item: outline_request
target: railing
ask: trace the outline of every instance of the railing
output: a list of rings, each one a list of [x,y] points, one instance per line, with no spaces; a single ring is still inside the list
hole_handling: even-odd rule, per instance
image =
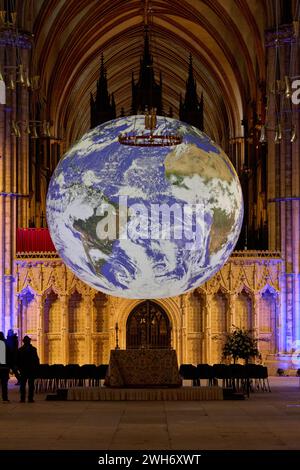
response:
[[[16,255],[16,259],[34,259],[32,258],[39,259],[58,259],[60,258],[58,253],[56,252],[42,251],[38,251],[34,252],[17,252]]]
[[[59,258],[50,236],[49,230],[46,228],[17,228],[16,253],[16,259],[42,258]],[[258,258],[281,259],[282,257],[280,251],[256,250],[238,250],[240,251],[235,251],[231,254],[231,258]]]
[[[239,251],[234,251],[231,255],[232,258],[242,257],[253,258],[277,258],[282,259],[282,254],[278,251],[258,250],[237,250]]]

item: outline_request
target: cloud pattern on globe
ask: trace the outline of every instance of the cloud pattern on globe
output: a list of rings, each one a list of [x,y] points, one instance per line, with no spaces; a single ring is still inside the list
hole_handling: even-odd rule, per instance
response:
[[[243,204],[241,187],[234,169],[225,153],[205,134],[194,127],[174,119],[159,117],[155,133],[177,132],[182,136],[182,143],[174,146],[158,147],[122,146],[118,140],[119,133],[144,132],[144,116],[130,116],[112,120],[97,127],[83,136],[61,159],[51,179],[47,197],[47,220],[53,242],[59,254],[69,268],[83,281],[98,290],[114,296],[139,299],[172,297],[194,289],[208,280],[223,266],[234,248],[240,232],[243,215]]]

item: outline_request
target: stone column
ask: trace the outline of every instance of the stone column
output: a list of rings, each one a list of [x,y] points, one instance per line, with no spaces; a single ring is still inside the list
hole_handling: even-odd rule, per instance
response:
[[[259,336],[259,307],[260,295],[256,292],[253,296],[253,309],[250,328],[251,329],[255,330],[254,331],[254,336],[257,337]]]
[[[115,301],[113,298],[110,298],[109,302],[106,303],[107,308],[108,312],[108,327],[109,337],[108,341],[109,345],[109,352],[116,347],[116,329],[115,331],[117,321],[118,319],[116,314]],[[118,329],[119,341],[119,347],[122,349],[126,347],[125,345],[126,339],[122,338],[120,333],[122,332],[122,324],[121,326],[119,321],[118,324],[119,331]]]
[[[187,334],[187,319],[189,311],[189,294],[183,294],[181,297],[181,309],[182,313],[181,322],[181,353],[182,363],[186,363],[188,359],[188,355]]]
[[[17,181],[17,190],[19,194],[23,196],[23,197],[18,198],[17,205],[17,227],[28,227],[29,215],[29,137],[25,132],[26,125],[28,124],[30,114],[29,111],[29,95],[28,88],[24,86],[18,86],[18,101],[19,105],[18,114],[18,121],[20,121],[21,137],[17,141],[17,152],[18,156],[17,161],[17,172],[18,176]],[[29,71],[29,49],[23,49],[20,53],[24,71]]]
[[[297,339],[300,339],[299,283],[299,250],[300,210],[299,147],[299,137],[300,133],[299,114],[295,105],[287,103],[284,94],[274,96],[274,94],[270,93],[268,112],[268,127],[274,129],[276,122],[276,111],[280,114],[282,129],[282,141],[278,144],[274,144],[274,132],[268,131],[268,198],[269,248],[273,250],[280,250],[284,261],[281,278],[280,288],[281,292],[281,352],[291,353]],[[292,25],[281,25],[279,30],[269,31],[266,36],[267,67],[268,73],[268,89],[274,88],[275,80],[279,78],[283,84],[285,76],[296,76],[300,75],[299,46],[299,37],[295,38],[295,32]],[[297,140],[293,143],[290,142],[291,134],[289,130],[292,124],[296,127]],[[279,66],[276,72],[274,65],[277,53]],[[277,109],[275,109],[275,100],[277,100]]]
[[[280,314],[281,312],[281,303],[280,296],[279,292],[276,296],[276,305],[275,303],[276,313],[275,320],[276,330],[277,331],[273,333],[276,335],[275,339],[275,343],[276,351],[280,353],[284,351],[285,344],[284,339],[282,333],[282,318]]]
[[[69,361],[69,320],[68,303],[69,297],[64,294],[59,296],[61,309],[62,326],[61,331],[61,341],[62,359],[62,363],[66,365]]]
[[[211,336],[211,305],[212,295],[210,294],[206,294],[205,296],[204,311],[204,325],[205,357],[205,362],[209,364],[211,361],[211,341],[212,343]]]
[[[31,45],[30,38],[24,33],[20,33],[17,38],[18,42],[11,36],[6,42],[7,37],[3,35],[0,50],[0,65],[7,85],[11,77],[15,84],[15,90],[6,90],[6,105],[0,105],[0,200],[0,218],[2,222],[0,230],[0,328],[5,332],[14,325],[14,288],[13,261],[15,253],[17,210],[17,203],[20,199],[20,181],[26,174],[26,161],[23,161],[19,151],[20,145],[17,138],[11,134],[11,121],[19,122],[28,117],[28,103],[25,108],[25,92],[28,100],[28,91],[23,90],[20,84],[16,83],[17,75],[16,48],[21,55],[22,62],[28,60]],[[18,168],[19,162],[22,167]]]
[[[92,361],[92,316],[93,310],[92,299],[90,293],[84,295],[83,306],[85,318],[85,363],[90,364]]]
[[[42,363],[44,362],[44,327],[43,308],[42,297],[39,293],[35,295],[35,299],[37,322],[37,349],[41,364]]]
[[[22,332],[21,327],[21,317],[20,319],[21,311],[21,299],[19,293],[17,296],[16,294],[15,309],[15,316],[14,321],[13,328],[17,333],[19,340],[19,345],[21,345],[20,341],[21,339]]]
[[[227,331],[230,332],[232,331],[233,327],[234,324],[235,326],[235,307],[236,295],[232,293],[229,294],[228,303],[228,314]]]

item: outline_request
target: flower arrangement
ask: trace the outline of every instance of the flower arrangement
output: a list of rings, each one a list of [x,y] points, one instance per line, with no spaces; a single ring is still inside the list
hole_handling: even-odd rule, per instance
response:
[[[234,326],[234,330],[226,335],[225,343],[223,347],[222,354],[222,359],[233,359],[234,364],[239,359],[244,359],[247,364],[250,358],[261,357],[257,345],[259,340],[253,337],[253,331],[240,328]]]

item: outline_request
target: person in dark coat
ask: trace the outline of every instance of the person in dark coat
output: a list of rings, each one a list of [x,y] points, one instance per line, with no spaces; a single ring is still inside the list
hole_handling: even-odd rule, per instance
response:
[[[17,360],[17,366],[20,372],[20,401],[25,403],[26,391],[26,385],[28,381],[28,402],[34,402],[34,383],[37,371],[39,364],[39,358],[37,353],[37,349],[31,345],[31,338],[26,335],[23,339],[23,346],[18,349]]]
[[[9,402],[8,397],[8,388],[9,372],[9,368],[8,364],[9,360],[8,356],[9,356],[7,347],[5,339],[3,332],[0,332],[0,378],[2,393],[2,399],[4,403],[8,403]]]
[[[20,375],[18,371],[17,365],[18,343],[18,337],[16,333],[11,329],[9,329],[7,335],[6,344],[9,351],[9,357],[10,361],[9,364],[8,364],[11,370],[14,374],[17,380],[16,386],[20,384]]]

